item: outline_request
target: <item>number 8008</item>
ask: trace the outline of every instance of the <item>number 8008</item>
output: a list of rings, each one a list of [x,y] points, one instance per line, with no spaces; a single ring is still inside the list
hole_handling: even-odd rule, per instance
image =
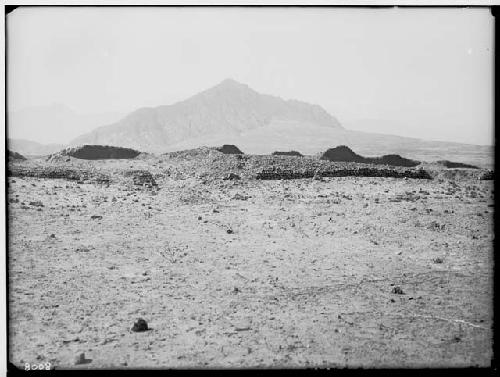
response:
[[[26,371],[31,370],[50,370],[51,368],[51,364],[50,362],[46,362],[46,363],[35,364],[25,363],[25,369]]]

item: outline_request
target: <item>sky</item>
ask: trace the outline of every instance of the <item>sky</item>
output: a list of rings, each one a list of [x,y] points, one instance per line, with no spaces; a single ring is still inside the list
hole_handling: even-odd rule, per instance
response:
[[[82,114],[116,112],[125,114],[141,107],[171,104],[184,99],[229,78],[242,82],[261,93],[277,95],[286,99],[296,99],[320,105],[337,118],[346,128],[438,140],[493,145],[493,67],[494,19],[487,8],[272,8],[74,7],[22,7],[9,14],[7,20],[8,56],[8,110],[14,111],[29,107],[61,103]],[[49,139],[57,140],[58,130],[54,127],[46,130]]]

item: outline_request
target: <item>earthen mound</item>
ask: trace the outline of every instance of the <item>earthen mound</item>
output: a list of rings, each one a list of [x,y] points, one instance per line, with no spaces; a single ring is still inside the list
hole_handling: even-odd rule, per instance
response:
[[[11,160],[20,160],[18,161],[26,160],[26,157],[25,157],[19,153],[12,151],[9,150],[8,153],[8,158]]]
[[[320,159],[336,162],[350,162],[370,164],[386,165],[408,167],[414,167],[420,164],[421,162],[404,158],[396,154],[385,155],[381,157],[376,157],[370,158],[359,155],[352,151],[349,147],[343,145],[329,149],[321,155]]]
[[[349,147],[343,145],[333,148],[329,149],[321,155],[321,160],[327,160],[335,162],[355,162],[362,163],[366,160],[363,156],[359,155],[352,151]]]
[[[479,167],[472,165],[467,164],[458,162],[454,162],[446,160],[439,160],[441,161],[437,161],[436,163],[447,168],[464,168],[475,169],[479,169]]]
[[[399,155],[395,154],[390,154],[392,155],[385,155],[379,158],[372,159],[368,159],[371,163],[375,163],[389,165],[393,166],[414,167],[420,164],[420,161],[417,161],[409,159],[404,158]]]
[[[239,148],[234,145],[224,145],[221,147],[217,148],[218,151],[223,153],[226,154],[243,154],[243,153]]]
[[[69,156],[80,159],[94,160],[103,159],[131,159],[136,157],[141,153],[133,149],[112,146],[98,145],[84,145],[77,147],[67,148],[59,153],[63,155]]]
[[[303,156],[300,152],[291,150],[293,151],[286,152],[276,151],[272,153],[272,155],[277,156],[292,156],[303,157]]]

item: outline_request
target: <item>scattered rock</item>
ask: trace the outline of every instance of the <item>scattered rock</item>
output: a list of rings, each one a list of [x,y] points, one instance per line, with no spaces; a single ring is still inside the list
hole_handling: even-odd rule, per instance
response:
[[[441,224],[435,221],[432,221],[427,227],[427,229],[432,230],[444,230],[445,228],[445,224]]]
[[[128,177],[132,177],[133,178],[133,182],[135,186],[145,187],[150,189],[157,188],[157,183],[153,176],[149,171],[145,170],[132,170],[124,172],[126,173],[123,174]]]
[[[445,261],[441,258],[434,258],[433,261],[434,263],[439,264],[443,263]]]
[[[223,178],[223,180],[239,180],[242,178],[238,175],[233,173],[229,173],[226,177]]]
[[[79,337],[75,337],[75,338],[64,340],[62,342],[63,344],[67,344],[73,342],[79,342],[80,340],[80,338]]]
[[[131,330],[134,332],[143,332],[148,330],[149,329],[147,323],[144,319],[140,318],[134,324]]]
[[[238,320],[233,323],[233,325],[236,331],[247,331],[251,329],[251,324],[250,320],[242,319],[244,320]]]
[[[393,288],[392,293],[396,294],[403,295],[405,294],[401,287],[397,286]]]
[[[317,171],[317,172],[314,173],[313,180],[319,181],[323,181],[321,173]]]
[[[32,201],[28,203],[30,204],[29,205],[37,207],[44,207],[44,204],[40,201]]]
[[[76,365],[87,364],[91,362],[93,360],[86,358],[84,353],[81,353],[75,357],[75,359],[74,364]]]
[[[227,234],[233,234],[234,233],[232,229],[228,229],[226,230]]]
[[[249,196],[245,196],[238,193],[236,193],[233,197],[232,199],[237,200],[247,200],[251,197]]]

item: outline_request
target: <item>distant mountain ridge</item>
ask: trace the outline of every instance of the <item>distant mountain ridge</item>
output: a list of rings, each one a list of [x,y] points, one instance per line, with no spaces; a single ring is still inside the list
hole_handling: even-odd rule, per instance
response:
[[[197,138],[220,136],[236,136],[252,130],[268,127],[277,122],[290,122],[305,128],[310,126],[337,129],[343,129],[338,120],[327,112],[322,107],[295,100],[284,100],[278,97],[259,93],[245,85],[228,78],[217,85],[185,100],[171,105],[138,109],[116,123],[98,128],[73,140],[70,145],[91,144],[113,145],[151,152],[167,152],[172,145]]]
[[[22,139],[12,139],[8,138],[7,142],[9,150],[20,153],[25,156],[40,156],[55,153],[59,151],[65,147],[61,144],[43,144],[28,140]]]
[[[53,140],[57,140],[59,144],[64,144],[78,136],[95,128],[104,124],[108,124],[120,118],[123,114],[116,112],[94,113],[78,113],[71,108],[63,104],[56,103],[51,105],[27,107],[16,111],[8,112],[7,123],[7,127],[9,138],[16,139],[26,139],[35,140],[40,143],[45,143]]]
[[[249,154],[270,154],[275,151],[297,150],[306,155],[319,154],[330,148],[344,144],[364,156],[377,156],[395,154],[425,162],[447,160],[493,168],[494,147],[428,140],[345,129],[335,117],[319,106],[295,100],[285,100],[272,95],[260,94],[246,85],[227,79],[217,85],[187,99],[170,105],[141,108],[124,117],[113,119],[114,123],[95,123],[101,126],[79,136],[66,145],[44,145],[24,140],[9,139],[9,149],[27,156],[53,154],[67,146],[96,145],[107,145],[134,149],[142,152],[157,153],[173,152],[201,147],[218,147],[225,144],[232,144]],[[68,113],[64,106],[55,106],[56,113]],[[9,127],[16,127],[12,123],[9,119]],[[43,122],[39,125],[43,131]],[[63,125],[62,130],[68,128]]]

